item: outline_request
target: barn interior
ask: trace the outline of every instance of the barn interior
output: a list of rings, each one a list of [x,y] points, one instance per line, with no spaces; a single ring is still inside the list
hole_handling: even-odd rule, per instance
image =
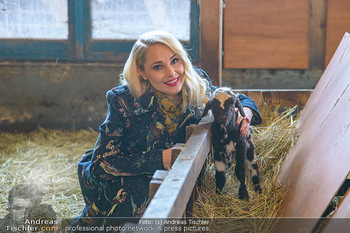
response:
[[[238,93],[243,93],[251,97],[257,104],[263,117],[263,124],[254,128],[255,142],[265,191],[262,196],[253,194],[249,203],[239,200],[236,195],[238,186],[232,170],[223,196],[217,196],[214,191],[213,164],[208,158],[204,186],[194,203],[193,216],[200,218],[230,218],[235,220],[216,223],[211,226],[211,232],[232,232],[232,228],[239,232],[289,232],[297,222],[307,232],[332,232],[333,226],[350,227],[341,220],[350,216],[349,171],[347,155],[350,149],[346,142],[350,122],[347,118],[349,94],[348,86],[349,62],[350,1],[344,0],[248,0],[136,0],[132,1],[120,0],[0,0],[0,157],[0,219],[8,215],[8,196],[11,188],[21,184],[35,185],[44,193],[42,202],[49,205],[64,218],[71,219],[79,215],[84,207],[84,202],[76,173],[76,167],[83,153],[94,146],[98,135],[98,127],[105,119],[107,110],[106,91],[120,84],[119,77],[133,44],[140,34],[152,30],[165,30],[175,35],[187,49],[193,63],[207,72],[214,85],[231,87]],[[295,219],[295,222],[279,222],[275,220],[283,217]],[[313,195],[318,197],[313,203],[310,199]],[[290,186],[282,182],[289,180]]]

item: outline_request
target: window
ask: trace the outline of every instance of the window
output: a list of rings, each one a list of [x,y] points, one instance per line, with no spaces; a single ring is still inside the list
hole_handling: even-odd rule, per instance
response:
[[[0,0],[0,22],[2,26],[0,30],[0,60],[75,61],[87,61],[92,62],[97,61],[124,62],[128,55],[134,42],[140,34],[152,30],[167,30],[181,40],[188,49],[193,60],[198,62],[199,56],[199,7],[196,0],[85,0]]]
[[[129,40],[137,39],[141,33],[158,29],[171,31],[179,40],[190,41],[190,1],[168,0],[107,0],[103,1],[99,0],[92,0],[91,4],[92,20],[92,39],[115,39],[113,38]]]
[[[0,38],[5,39],[3,38],[9,39],[13,38],[18,39],[68,39],[68,13],[67,4],[59,0],[25,1],[15,0],[4,0],[0,2],[0,9],[2,13],[0,15],[0,23],[2,26],[0,29]]]

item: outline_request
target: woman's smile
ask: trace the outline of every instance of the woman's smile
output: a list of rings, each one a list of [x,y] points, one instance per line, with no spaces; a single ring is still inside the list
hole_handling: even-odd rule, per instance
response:
[[[178,84],[179,78],[177,78],[179,77],[175,78],[167,82],[165,82],[165,84],[171,87],[176,86]]]

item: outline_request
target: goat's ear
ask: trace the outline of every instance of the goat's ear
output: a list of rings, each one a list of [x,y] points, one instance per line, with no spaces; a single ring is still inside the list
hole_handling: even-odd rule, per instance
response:
[[[235,93],[230,89],[226,91],[226,93],[233,97],[236,97]]]
[[[211,107],[211,103],[210,100],[209,100],[206,105],[203,112],[202,117],[202,118],[207,115],[208,112]]]
[[[237,98],[235,102],[235,107],[237,107],[242,117],[245,117],[245,113],[243,109],[243,107],[241,103],[238,98]]]

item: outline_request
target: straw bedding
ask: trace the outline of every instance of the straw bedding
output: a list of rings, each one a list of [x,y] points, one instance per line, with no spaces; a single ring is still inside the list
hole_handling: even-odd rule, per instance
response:
[[[0,132],[0,218],[7,214],[7,198],[10,188],[18,184],[36,184],[44,191],[43,203],[50,204],[62,217],[71,218],[80,214],[84,205],[76,173],[77,163],[85,150],[92,148],[99,134],[92,130],[73,131],[51,130],[41,128],[28,134]],[[260,109],[264,119],[263,125],[254,128],[254,139],[258,160],[263,193],[259,195],[254,193],[252,185],[249,179],[248,184],[250,202],[242,201],[237,198],[238,182],[234,174],[234,166],[229,172],[223,196],[215,194],[214,168],[210,158],[208,161],[206,174],[202,191],[195,205],[194,216],[199,217],[238,217],[238,222],[228,221],[218,222],[212,230],[224,233],[226,228],[239,232],[243,229],[247,232],[263,232],[267,229],[271,229],[273,222],[254,220],[254,224],[248,224],[255,230],[246,229],[246,221],[252,221],[248,217],[277,217],[280,204],[287,190],[276,182],[279,170],[288,152],[296,140],[296,128],[297,122],[295,118],[296,106],[282,113],[278,112],[278,106],[268,110]],[[233,227],[227,224],[236,224]]]
[[[56,212],[60,213],[62,217],[73,217],[79,215],[83,208],[83,201],[76,172],[77,167],[77,163],[83,153],[94,145],[97,137],[97,133],[91,130],[87,131],[78,131],[74,132],[58,130],[51,130],[41,128],[28,134],[16,133],[8,133],[0,132],[0,218],[5,216],[7,212],[8,193],[11,188],[19,184],[25,184],[36,185],[44,192],[43,203],[50,204]]]
[[[228,172],[226,177],[227,181],[225,186],[223,195],[217,195],[215,192],[215,170],[211,159],[208,160],[206,176],[204,178],[204,184],[198,198],[194,212],[194,217],[208,217],[223,218],[214,222],[210,228],[212,232],[270,232],[277,222],[274,218],[278,216],[280,204],[288,190],[281,184],[277,183],[279,170],[287,155],[297,138],[296,128],[298,121],[296,118],[297,107],[292,108],[280,114],[277,106],[268,113],[264,113],[264,121],[263,125],[253,129],[254,140],[259,167],[260,177],[263,193],[259,194],[255,193],[249,175],[247,177],[247,185],[250,198],[249,202],[239,200],[237,195],[239,186],[239,183],[234,173],[234,164]]]

